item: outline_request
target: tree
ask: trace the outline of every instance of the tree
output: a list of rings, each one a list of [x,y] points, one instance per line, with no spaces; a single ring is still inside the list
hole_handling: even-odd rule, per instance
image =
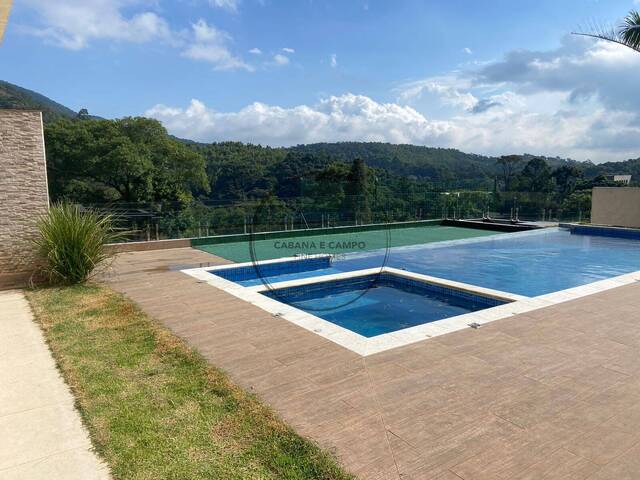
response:
[[[594,26],[587,31],[577,32],[573,34],[595,38],[612,42],[625,46],[634,50],[640,53],[640,13],[633,9],[625,18],[622,24],[616,28],[612,28],[599,26]]]
[[[541,192],[546,193],[551,191],[553,187],[552,182],[551,171],[546,161],[543,158],[535,157],[526,164],[519,177],[519,184],[521,191],[536,192]]]
[[[564,199],[560,207],[565,218],[570,217],[576,220],[584,220],[589,218],[591,207],[591,191],[580,191],[573,193]]]
[[[575,166],[571,165],[563,165],[555,170],[552,174],[552,177],[555,181],[557,190],[563,197],[571,194],[575,189],[577,184],[583,177],[583,172]]]
[[[45,134],[51,195],[54,200],[63,199],[79,202],[100,202],[111,201],[134,202],[163,201],[184,201],[192,198],[193,193],[209,191],[203,157],[185,145],[169,137],[166,131],[158,121],[145,118],[125,118],[117,120],[88,120],[82,121],[62,120],[46,126]]]
[[[369,195],[367,181],[367,168],[365,162],[359,158],[355,158],[353,161],[348,177],[348,182],[345,191],[345,206],[348,213],[353,213],[356,220],[367,221],[371,218],[371,212],[369,202]]]
[[[507,156],[503,156],[498,159],[496,163],[501,167],[505,191],[510,191],[512,187],[512,181],[515,176],[515,173],[518,166],[522,161],[522,157],[517,155],[509,155]]]
[[[316,198],[316,203],[322,208],[338,209],[343,203],[345,198],[345,183],[349,178],[350,171],[348,167],[342,163],[335,162],[328,165],[324,168],[316,172],[314,176],[316,184],[314,193]]]

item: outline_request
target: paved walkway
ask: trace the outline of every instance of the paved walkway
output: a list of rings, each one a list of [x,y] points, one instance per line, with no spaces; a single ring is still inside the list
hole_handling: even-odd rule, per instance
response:
[[[29,305],[21,292],[0,292],[0,477],[4,480],[106,480],[110,478],[107,468],[91,450],[91,442],[78,414],[74,407],[74,400],[58,371],[40,330],[35,323]]]
[[[334,452],[350,470],[363,479],[480,480],[636,480],[640,478],[640,285],[631,285],[488,324],[477,330],[468,329],[363,358],[306,330],[176,271],[174,265],[197,266],[203,262],[220,263],[221,259],[190,249],[123,254],[116,264],[111,284],[137,302],[142,308],[198,349],[211,363],[226,370],[235,381],[270,404],[290,425]]]

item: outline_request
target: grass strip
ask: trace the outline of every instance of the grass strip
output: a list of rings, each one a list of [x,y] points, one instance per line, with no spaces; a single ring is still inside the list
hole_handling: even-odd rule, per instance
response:
[[[261,402],[231,382],[223,372],[209,365],[205,360],[169,331],[161,327],[123,296],[102,285],[38,289],[28,292],[28,297],[60,369],[75,395],[77,406],[89,431],[96,450],[110,466],[114,479],[190,479],[352,479],[329,454],[310,441],[298,435]]]

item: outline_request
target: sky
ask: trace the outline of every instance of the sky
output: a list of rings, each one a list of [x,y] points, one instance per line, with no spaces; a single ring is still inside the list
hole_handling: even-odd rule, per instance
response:
[[[0,78],[43,94],[75,110],[87,108],[91,114],[109,118],[144,115],[160,120],[172,135],[204,142],[232,140],[276,146],[339,141],[376,141],[456,148],[463,151],[491,155],[527,153],[601,162],[640,157],[640,54],[624,47],[569,34],[590,22],[617,25],[630,9],[640,8],[639,0],[249,0],[15,0],[0,52]]]

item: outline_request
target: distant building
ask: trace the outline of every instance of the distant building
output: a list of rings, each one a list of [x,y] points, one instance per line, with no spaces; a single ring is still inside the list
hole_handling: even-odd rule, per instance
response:
[[[606,178],[615,182],[617,182],[621,183],[625,185],[629,185],[631,181],[632,175],[626,175],[628,174],[621,175],[617,175],[613,174],[615,175],[606,175]]]
[[[632,176],[630,175],[615,175],[614,174],[613,179],[615,182],[620,182],[626,185],[630,184]]]

